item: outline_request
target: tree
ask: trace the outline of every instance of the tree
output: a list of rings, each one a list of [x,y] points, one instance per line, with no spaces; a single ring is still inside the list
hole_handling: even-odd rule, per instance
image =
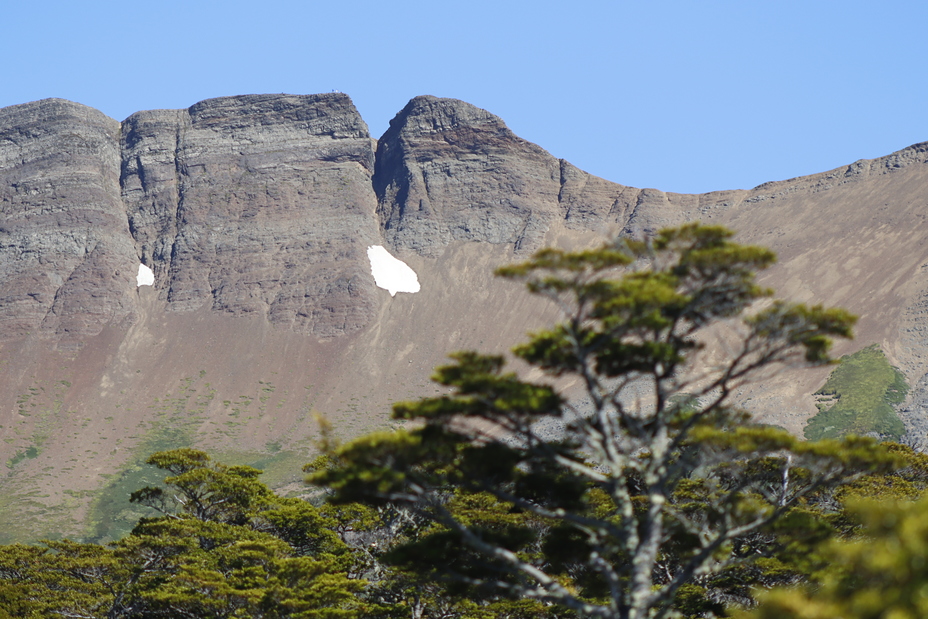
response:
[[[887,447],[905,461],[905,467],[886,475],[866,475],[838,489],[834,496],[843,506],[832,517],[840,531],[816,549],[818,568],[812,578],[793,587],[782,587],[761,596],[761,603],[755,611],[738,614],[742,618],[767,619],[787,616],[799,619],[820,619],[838,617],[846,619],[913,619],[928,616],[928,524],[924,517],[928,504],[928,456],[903,445],[889,443]]]
[[[864,527],[854,540],[834,540],[825,547],[824,554],[831,566],[819,587],[776,591],[765,596],[757,610],[738,616],[743,618],[766,619],[789,617],[800,619],[918,619],[928,616],[928,523],[924,517],[928,504],[928,498],[917,501],[859,502],[851,509]]]
[[[651,240],[620,240],[599,249],[571,252],[546,248],[527,262],[498,270],[500,276],[525,281],[530,291],[557,304],[564,320],[514,349],[516,357],[547,375],[549,382],[532,382],[504,369],[503,357],[467,352],[452,354],[453,364],[438,368],[433,378],[453,393],[394,405],[394,418],[414,422],[409,428],[366,436],[332,451],[339,467],[310,474],[308,481],[331,488],[333,500],[403,505],[436,524],[432,531],[395,556],[410,568],[436,575],[439,567],[472,590],[560,605],[584,616],[635,619],[718,614],[725,592],[745,590],[729,577],[755,553],[742,551],[750,537],[766,530],[821,491],[863,472],[890,468],[895,458],[862,437],[806,444],[778,429],[751,424],[747,415],[730,407],[733,392],[748,381],[761,379],[780,367],[826,364],[832,337],[850,338],[854,318],[845,311],[780,302],[755,282],[756,273],[774,263],[773,252],[734,243],[725,228],[692,224],[662,231]]]
[[[303,500],[277,497],[258,480],[259,470],[241,466],[228,466],[212,462],[205,453],[187,448],[153,454],[148,462],[170,473],[162,486],[145,488],[133,493],[132,498],[163,513],[159,518],[143,518],[128,536],[108,545],[85,544],[68,541],[45,541],[44,547],[0,546],[0,612],[19,617],[150,618],[160,617],[338,619],[369,615],[370,607],[358,599],[366,582],[348,575],[356,570],[357,558],[333,531],[334,521]]]
[[[334,529],[344,541],[367,559],[362,577],[369,583],[363,594],[364,599],[378,607],[379,614],[369,614],[370,617],[399,617],[413,619],[556,619],[544,605],[532,600],[488,599],[484,596],[474,597],[471,591],[451,590],[435,580],[424,566],[433,562],[417,552],[416,541],[430,536],[436,525],[402,506],[392,505],[369,506],[357,503],[323,505],[320,511],[336,522]],[[304,467],[305,472],[320,471],[335,465],[330,458],[323,455]],[[408,569],[408,556],[416,565],[416,569]]]

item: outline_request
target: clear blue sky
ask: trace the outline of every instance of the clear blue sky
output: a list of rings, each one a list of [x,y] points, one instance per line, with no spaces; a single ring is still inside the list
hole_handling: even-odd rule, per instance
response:
[[[855,1],[576,0],[569,2],[506,0],[395,0],[313,1],[280,0],[242,1],[163,0],[144,2],[34,0],[4,3],[0,15],[4,31],[0,41],[0,107],[48,97],[62,97],[92,106],[119,120],[141,109],[184,108],[204,98],[247,93],[319,93],[337,89],[350,95],[377,138],[411,97],[426,94],[463,99],[501,116],[516,133],[593,174],[629,185],[684,192],[752,187],[763,182],[819,172],[863,158],[874,158],[928,139],[928,1],[910,0],[883,3]]]

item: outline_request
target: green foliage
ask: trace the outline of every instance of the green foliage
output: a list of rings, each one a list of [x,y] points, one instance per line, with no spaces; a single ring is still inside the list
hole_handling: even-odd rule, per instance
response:
[[[899,440],[905,432],[904,425],[892,406],[903,402],[908,391],[904,375],[897,369],[891,366],[878,345],[873,345],[843,357],[825,384],[816,394],[819,398],[819,413],[810,420],[805,430],[806,439],[815,440],[830,438],[837,438],[850,434],[866,435],[873,434],[893,440]]]
[[[94,499],[91,505],[90,525],[83,541],[102,543],[118,539],[130,533],[139,519],[156,515],[155,511],[147,507],[130,501],[131,493],[141,487],[161,483],[165,476],[165,472],[145,462],[145,458],[129,463],[112,477]]]
[[[360,616],[376,608],[358,599],[366,583],[354,576],[360,561],[334,531],[336,522],[305,501],[276,497],[258,479],[259,469],[215,463],[204,453],[190,448],[152,454],[148,463],[168,473],[162,485],[143,488],[133,493],[132,500],[148,505],[163,516],[141,519],[129,536],[107,545],[46,541],[42,547],[0,546],[0,612],[19,617],[74,616],[79,617],[278,617],[336,619]]]
[[[104,542],[115,540],[129,533],[138,519],[155,515],[147,507],[128,501],[131,492],[143,486],[159,483],[163,477],[156,468],[144,463],[150,454],[204,443],[233,446],[241,443],[235,439],[246,430],[253,419],[284,406],[288,393],[266,380],[240,387],[245,394],[225,400],[206,379],[207,372],[201,369],[198,373],[181,379],[171,393],[164,394],[148,405],[147,420],[137,428],[137,435],[120,445],[120,450],[129,449],[123,468],[108,476],[105,486],[97,490],[84,490],[84,499],[92,499],[91,510],[84,523],[82,537],[85,541]],[[304,450],[290,451],[277,441],[266,444],[266,451],[235,451],[228,448],[214,454],[229,464],[246,464],[264,470],[262,480],[272,488],[281,488],[300,481],[299,469],[305,459]],[[54,525],[38,527],[28,534],[9,537],[10,541],[34,541],[55,531]],[[121,405],[126,412],[137,405],[128,395]],[[210,415],[214,422],[205,436],[203,421]],[[309,405],[305,398],[299,406],[302,410]],[[6,492],[0,490],[0,503]],[[74,530],[77,523],[72,522],[69,529]],[[302,412],[300,420],[305,418],[307,412]],[[68,517],[73,520],[73,506],[71,512]],[[0,521],[4,511],[0,508]]]
[[[862,534],[850,541],[834,540],[825,547],[824,554],[832,567],[826,574],[823,584],[814,590],[799,588],[783,590],[764,596],[761,605],[756,611],[738,616],[745,618],[768,619],[787,617],[802,619],[918,619],[928,616],[928,572],[924,569],[928,563],[928,520],[923,516],[928,508],[928,497],[915,502],[874,501],[858,502],[852,509],[852,513],[862,524]]]
[[[727,403],[734,388],[773,366],[828,363],[831,337],[849,337],[854,318],[844,311],[773,301],[751,310],[773,293],[755,284],[755,274],[775,261],[769,250],[735,244],[724,228],[692,224],[662,231],[651,241],[622,240],[599,249],[576,252],[544,250],[525,263],[498,270],[501,276],[524,280],[529,290],[552,301],[563,311],[564,320],[513,350],[517,356],[573,390],[525,380],[505,370],[503,357],[459,352],[432,377],[453,393],[395,405],[394,417],[417,422],[404,430],[363,437],[331,451],[326,466],[314,466],[308,481],[328,487],[335,502],[363,501],[380,509],[404,509],[425,523],[382,558],[413,578],[444,583],[448,592],[470,591],[473,600],[521,598],[559,605],[582,616],[631,619],[718,615],[723,599],[750,601],[752,586],[787,582],[805,569],[796,557],[834,529],[812,527],[816,535],[796,536],[777,529],[777,523],[813,518],[819,511],[808,506],[828,489],[864,473],[890,470],[900,459],[867,438],[806,444],[775,428],[754,426]],[[765,556],[765,566],[750,561]]]

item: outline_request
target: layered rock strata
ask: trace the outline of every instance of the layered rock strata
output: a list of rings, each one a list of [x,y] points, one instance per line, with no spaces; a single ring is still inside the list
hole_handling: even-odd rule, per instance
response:
[[[498,116],[461,101],[422,95],[411,100],[394,119],[378,143],[374,181],[384,235],[393,249],[411,250],[427,256],[437,256],[443,247],[456,240],[512,244],[517,251],[530,251],[541,247],[546,233],[555,225],[604,233],[624,230],[629,233],[649,232],[684,220],[688,200],[664,192],[632,188],[593,177],[514,134]]]
[[[227,313],[265,316],[269,321],[322,339],[354,331],[368,323],[377,299],[365,252],[367,246],[380,242],[372,180],[374,149],[367,127],[346,95],[306,96],[265,95],[206,100],[188,109],[139,112],[120,124],[93,109],[62,100],[47,100],[0,110],[0,335],[4,340],[36,333],[73,346],[110,324],[132,323],[137,309],[134,280],[140,260],[155,271],[155,285],[168,310],[187,311],[204,307]]]
[[[135,313],[134,280],[138,263],[119,190],[120,160],[119,123],[91,108],[59,99],[52,99],[0,109],[0,337],[7,339],[40,332],[55,336],[64,347],[76,347],[82,339],[97,334],[106,324],[132,322]]]
[[[919,203],[928,147],[919,144],[888,156],[797,179],[764,184],[754,189],[686,195],[629,187],[591,176],[515,135],[499,117],[461,101],[424,96],[409,101],[377,143],[347,96],[337,93],[322,95],[255,95],[206,100],[188,109],[138,112],[121,125],[93,109],[57,99],[0,109],[0,340],[38,333],[75,344],[110,324],[131,324],[138,310],[133,280],[139,261],[153,268],[158,299],[169,312],[207,311],[266,318],[272,324],[324,339],[358,331],[369,324],[382,301],[371,275],[365,248],[382,244],[399,253],[435,258],[454,243],[479,242],[511,247],[516,253],[532,251],[566,231],[637,235],[692,219],[713,220],[739,229],[741,239],[774,247],[782,256],[785,292],[801,299],[830,290],[804,280],[821,269],[815,259],[820,212],[842,238],[836,250],[847,254],[838,271],[850,264],[860,228],[877,224],[890,203],[904,205],[884,213],[892,227]],[[829,302],[851,305],[856,301],[835,290]],[[919,228],[908,225],[892,229],[908,240]],[[847,200],[883,206],[844,209]],[[874,197],[856,187],[872,186],[884,194]],[[910,256],[885,263],[919,262],[920,257]],[[817,281],[828,282],[835,277],[823,272]],[[888,257],[896,246],[879,246]]]
[[[376,300],[365,248],[379,241],[371,179],[374,153],[367,127],[346,95],[335,94],[310,96],[247,96],[207,100],[188,109],[134,113],[123,124],[122,190],[130,227],[142,261],[152,266],[168,310],[183,311],[206,307],[226,313],[264,315],[273,323],[322,338],[354,331],[368,323]]]
[[[186,110],[139,111],[120,124],[90,108],[58,99],[11,107],[0,112],[0,201],[3,217],[0,230],[0,338],[9,339],[35,333],[74,345],[111,323],[132,323],[138,307],[132,279],[140,261],[154,270],[157,293],[167,311],[212,310],[227,314],[261,316],[275,324],[323,339],[353,332],[368,324],[379,301],[365,256],[366,246],[382,244],[432,257],[453,241],[511,244],[517,252],[537,249],[553,226],[599,231],[647,231],[682,220],[685,212],[662,192],[629,188],[591,176],[513,134],[498,117],[461,101],[424,96],[413,99],[392,121],[376,152],[366,125],[346,94],[310,95],[253,95],[206,100]]]

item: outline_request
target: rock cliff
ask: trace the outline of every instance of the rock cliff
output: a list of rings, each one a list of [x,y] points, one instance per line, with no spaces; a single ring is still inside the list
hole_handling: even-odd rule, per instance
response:
[[[63,100],[52,99],[0,109],[0,338],[9,339],[40,331],[54,336],[64,348],[78,346],[84,338],[98,334],[105,324],[132,322],[135,312],[134,277],[138,264],[119,192],[120,156],[119,123],[90,108]]]
[[[140,261],[154,270],[159,293],[169,311],[189,311],[204,307],[233,314],[258,314],[273,323],[319,337],[331,337],[360,329],[370,320],[375,304],[374,287],[365,256],[366,246],[380,242],[371,179],[374,151],[367,127],[346,95],[244,96],[205,101],[186,110],[139,112],[120,124],[87,107],[59,99],[0,109],[0,339],[11,339],[38,332],[71,347],[110,324],[134,321],[137,303],[133,282]]]
[[[384,234],[392,248],[413,250],[426,256],[437,256],[442,247],[454,241],[477,241],[513,245],[517,252],[537,250],[543,243],[546,233],[554,226],[606,233],[624,229],[628,233],[648,232],[683,221],[686,216],[680,201],[671,199],[663,192],[630,188],[594,177],[515,135],[498,116],[461,101],[422,95],[413,99],[390,123],[390,127],[378,142],[374,182]]]
[[[412,99],[377,143],[346,94],[320,95],[250,95],[206,100],[187,109],[137,112],[120,124],[89,108],[62,100],[41,101],[0,110],[0,203],[3,207],[0,234],[0,340],[38,333],[65,347],[74,347],[109,324],[132,323],[138,308],[132,282],[139,261],[155,271],[155,287],[166,311],[183,312],[206,309],[230,315],[258,315],[273,324],[321,339],[355,332],[369,324],[379,303],[365,252],[367,245],[384,244],[401,253],[412,251],[434,258],[451,242],[479,242],[511,246],[517,254],[540,248],[551,229],[637,233],[684,221],[693,199],[651,190],[634,189],[593,177],[513,134],[499,117],[461,101],[425,96]]]
[[[367,127],[346,94],[307,96],[245,96],[208,100],[181,111],[157,111],[136,113],[123,122],[121,187],[129,224],[141,260],[153,268],[160,293],[170,311],[186,311],[206,307],[225,313],[263,315],[272,323],[319,337],[332,337],[357,330],[369,322],[375,303],[373,282],[365,256],[366,247],[379,241],[371,179],[374,151]]]

